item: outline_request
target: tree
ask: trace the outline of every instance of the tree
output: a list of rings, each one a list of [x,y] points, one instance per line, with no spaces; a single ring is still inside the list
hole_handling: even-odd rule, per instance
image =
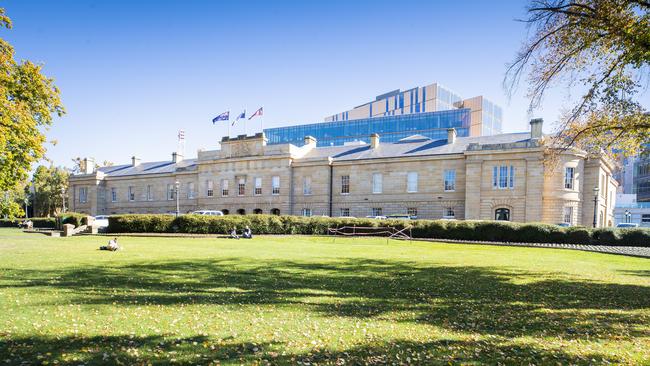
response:
[[[638,153],[641,145],[650,141],[650,115],[636,98],[649,80],[650,55],[650,1],[635,0],[534,0],[529,4],[527,21],[530,35],[512,63],[508,66],[504,86],[511,96],[515,91],[522,75],[527,73],[528,83],[529,110],[533,112],[539,105],[550,86],[563,85],[580,91],[578,101],[570,106],[561,114],[557,133],[554,138],[555,143],[565,148],[572,146],[591,151],[619,151],[629,156]]]
[[[29,61],[23,61],[19,63],[14,60],[14,48],[4,40],[0,38],[0,192],[14,190],[18,184],[26,179],[32,163],[36,162],[44,156],[46,139],[43,130],[50,126],[53,120],[53,115],[63,116],[64,110],[59,95],[59,91],[54,84],[53,80],[42,75],[42,65],[37,65]],[[10,29],[12,25],[10,18],[5,15],[4,9],[0,8],[0,27]]]
[[[41,165],[36,168],[32,178],[32,185],[34,190],[33,197],[34,215],[37,216],[47,217],[57,215],[63,211],[63,203],[66,199],[66,195],[68,184],[69,173],[66,169],[52,166],[48,167]]]
[[[25,215],[24,206],[25,200],[27,196],[25,192],[25,185],[19,185],[11,191],[2,192],[0,196],[0,217],[5,218],[13,219],[17,217],[22,217]]]

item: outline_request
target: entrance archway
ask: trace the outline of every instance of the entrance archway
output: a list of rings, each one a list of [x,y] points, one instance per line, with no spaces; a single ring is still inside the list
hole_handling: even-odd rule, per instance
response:
[[[495,211],[495,220],[500,221],[510,221],[510,209],[506,208],[497,208]]]

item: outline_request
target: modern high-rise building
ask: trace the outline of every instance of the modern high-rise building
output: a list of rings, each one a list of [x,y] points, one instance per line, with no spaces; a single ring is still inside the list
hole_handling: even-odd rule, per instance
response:
[[[488,136],[502,133],[502,109],[482,96],[464,99],[438,84],[432,84],[424,87],[418,87],[404,91],[396,90],[377,96],[375,101],[369,102],[347,111],[326,117],[325,122],[309,123],[283,127],[264,129],[269,144],[279,144],[286,143],[299,144],[305,136],[313,136],[318,142],[319,146],[334,146],[367,141],[369,136],[374,133],[380,134],[385,142],[396,142],[406,137],[416,134],[434,140],[445,139],[449,128],[455,128],[459,137]]]
[[[264,129],[269,144],[281,144],[288,143],[299,145],[303,140],[305,136],[312,136],[317,140],[319,146],[336,146],[359,142],[369,143],[369,136],[374,133],[380,134],[385,142],[396,142],[408,136],[419,135],[434,140],[446,139],[448,128],[455,128],[459,137],[470,137],[470,128],[471,112],[468,108],[442,111],[386,116],[305,124],[274,128]]]
[[[467,99],[463,98],[437,83],[402,91],[398,89],[377,96],[374,101],[367,102],[352,109],[326,117],[325,122],[354,120],[390,116],[394,116],[469,108],[470,118],[469,136],[487,136],[502,133],[502,108],[482,96],[478,96]]]
[[[624,194],[636,194],[636,200],[639,202],[650,202],[650,145],[639,155],[622,159],[621,164],[621,168],[616,175]]]

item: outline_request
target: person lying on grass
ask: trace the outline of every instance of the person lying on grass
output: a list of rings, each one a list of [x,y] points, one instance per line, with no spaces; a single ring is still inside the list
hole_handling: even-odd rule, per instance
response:
[[[115,238],[110,240],[106,246],[100,246],[100,250],[116,251],[120,249],[120,248],[117,242],[117,238]]]

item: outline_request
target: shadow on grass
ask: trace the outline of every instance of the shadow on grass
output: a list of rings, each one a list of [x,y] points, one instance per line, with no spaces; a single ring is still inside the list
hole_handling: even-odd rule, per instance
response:
[[[477,363],[492,364],[506,363],[511,364],[561,364],[588,365],[619,362],[618,358],[593,353],[576,356],[559,349],[547,350],[525,345],[514,345],[506,342],[442,340],[427,342],[416,342],[400,340],[348,348],[339,352],[326,349],[315,349],[301,353],[283,352],[284,344],[272,343],[258,344],[215,340],[203,337],[169,338],[158,336],[142,337],[120,336],[96,337],[67,337],[49,338],[36,336],[27,338],[19,338],[4,342],[0,341],[0,354],[6,364],[22,364],[77,365],[81,363],[89,365],[117,364],[122,365],[157,364],[199,365],[206,364],[337,365],[382,365],[391,364],[426,365],[473,364]]]
[[[278,345],[254,345],[230,343],[214,350],[189,346],[172,346],[179,356],[169,356],[166,344],[159,338],[63,338],[55,340],[37,336],[0,343],[0,354],[33,354],[28,351],[69,353],[87,347],[99,348],[96,354],[90,352],[91,362],[103,363],[104,353],[121,355],[123,364],[133,363],[140,359],[125,352],[133,341],[136,349],[161,349],[152,353],[152,357],[164,354],[182,363],[207,363],[207,359],[252,361],[264,358],[278,364],[294,364],[297,358],[335,364],[340,357],[355,363],[381,364],[394,362],[432,364],[434,359],[455,363],[469,362],[475,358],[487,363],[499,359],[518,364],[518,357],[530,357],[538,363],[590,363],[559,350],[549,351],[528,345],[506,343],[507,339],[526,336],[577,339],[629,341],[639,337],[650,337],[647,316],[639,311],[650,309],[650,287],[571,280],[556,274],[507,271],[486,267],[454,267],[416,264],[408,262],[369,260],[342,261],[328,264],[284,261],[249,262],[233,258],[218,261],[204,260],[130,264],[118,267],[90,267],[44,271],[3,268],[0,286],[45,291],[64,288],[66,294],[59,303],[41,303],[52,305],[72,303],[124,306],[153,304],[170,306],[195,304],[236,305],[293,305],[328,316],[393,319],[394,321],[431,324],[446,329],[490,336],[493,341],[468,342],[440,341],[425,343],[383,344],[352,349],[339,354],[318,350],[310,354],[282,356]],[[395,358],[406,348],[422,350],[410,356],[413,362]],[[616,363],[614,356],[593,353],[589,358]],[[109,352],[102,350],[105,344],[121,346]],[[186,360],[181,357],[183,347],[190,349]],[[205,359],[190,359],[204,352],[208,352]],[[207,340],[197,339],[199,345]]]
[[[628,275],[644,277],[650,277],[650,270],[622,270],[618,272]]]
[[[407,262],[368,260],[341,261],[331,264],[278,261],[250,263],[234,258],[218,261],[204,260],[135,264],[119,267],[98,267],[47,271],[3,269],[6,276],[0,282],[0,287],[37,287],[66,289],[68,296],[63,300],[77,303],[130,305],[225,304],[295,304],[326,315],[364,318],[375,317],[389,318],[397,312],[408,312],[415,315],[399,321],[424,322],[450,329],[511,337],[532,335],[545,336],[612,338],[650,336],[646,320],[634,310],[650,309],[650,287],[580,281],[549,277],[550,273],[507,272],[485,267],[422,266]],[[522,279],[533,282],[516,283]]]

